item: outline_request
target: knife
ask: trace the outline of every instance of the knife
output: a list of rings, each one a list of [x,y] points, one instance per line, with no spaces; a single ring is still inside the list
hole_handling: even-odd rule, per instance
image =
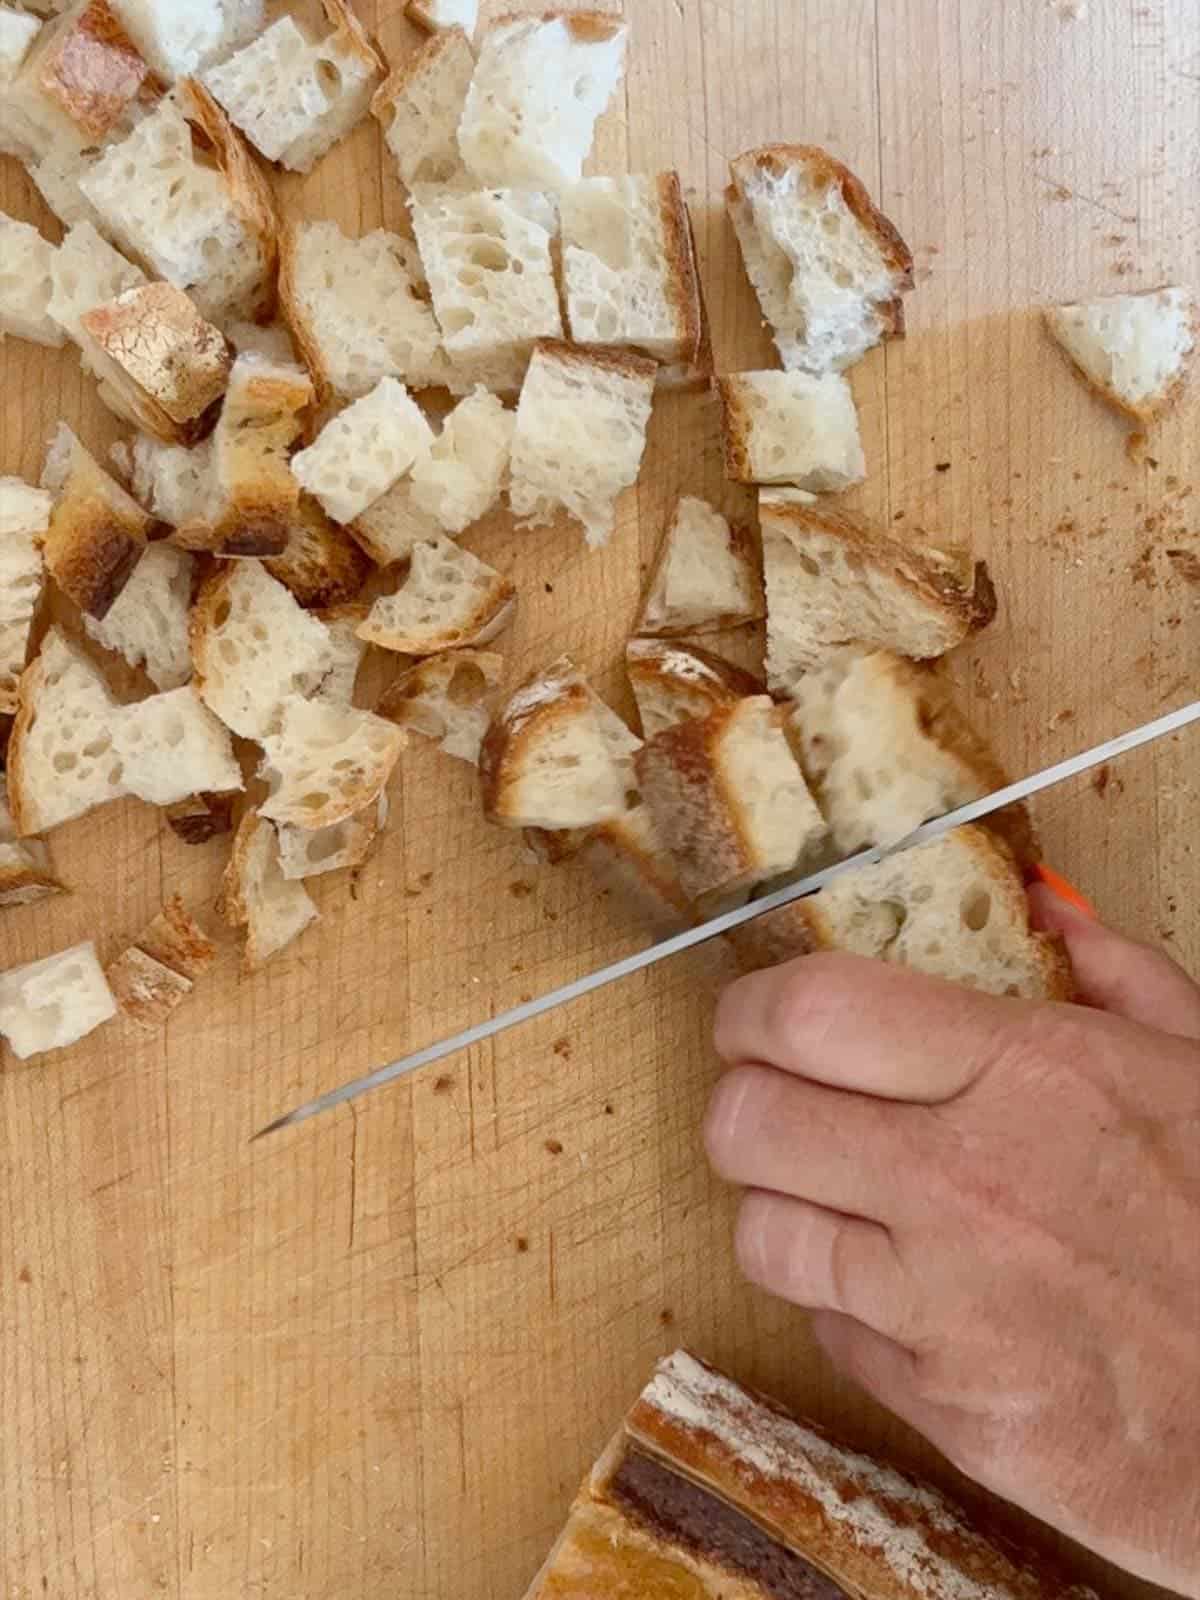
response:
[[[276,1119],[253,1135],[253,1141],[302,1122],[501,1033],[731,931],[819,891],[842,876],[938,838],[956,828],[977,821],[1200,720],[1200,701],[1196,701],[1008,786],[926,822],[892,845],[869,848],[738,908],[722,914],[543,995],[519,1005],[324,1094]]]

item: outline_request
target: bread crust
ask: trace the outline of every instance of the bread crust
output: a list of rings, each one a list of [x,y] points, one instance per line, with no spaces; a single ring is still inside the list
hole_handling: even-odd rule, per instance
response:
[[[652,380],[659,369],[655,361],[622,348],[606,346],[578,346],[564,340],[552,339],[538,339],[533,346],[533,354],[540,354],[564,367],[597,367],[636,381]]]
[[[193,987],[191,980],[163,964],[135,945],[128,948],[106,968],[106,979],[123,1016],[142,1031],[155,1032],[190,994]]]
[[[39,866],[33,859],[21,864],[0,865],[0,908],[12,907],[35,903],[53,894],[66,892],[66,886],[47,869]]]
[[[605,43],[626,29],[623,18],[595,10],[567,11],[550,9],[537,13],[506,13],[492,19],[491,28],[497,28],[523,22],[539,22],[543,23],[562,22],[575,40],[580,43]]]
[[[683,200],[683,220],[686,225],[686,246],[690,263],[690,275],[695,287],[698,332],[695,351],[690,363],[660,367],[657,378],[658,386],[668,390],[702,388],[712,377],[715,366],[711,335],[711,327],[703,281],[700,272],[693,220],[688,205]]]
[[[437,28],[429,24],[431,36],[410,55],[393,67],[372,97],[370,111],[386,130],[390,121],[390,114],[410,86],[435,68],[441,56],[461,42],[470,47],[470,42],[462,27]]]
[[[207,972],[217,958],[217,947],[205,934],[185,907],[182,897],[177,892],[165,902],[160,912],[138,937],[136,943],[139,948],[164,966],[194,981]]]
[[[81,446],[74,451],[67,479],[52,511],[49,527],[42,541],[46,568],[59,587],[86,613],[101,621],[122,591],[157,523],[115,483]]]
[[[289,450],[304,429],[303,414],[314,399],[314,389],[307,372],[271,366],[258,370],[249,365],[238,381],[231,381],[217,429],[217,477],[227,499],[214,530],[213,551],[230,556],[282,556],[297,518],[301,490],[289,467]],[[238,378],[241,364],[233,369],[231,380]]]
[[[318,503],[310,496],[302,494],[289,520],[285,547],[280,553],[263,560],[266,570],[289,589],[301,605],[307,608],[334,606],[353,599],[359,592],[371,569],[370,560],[348,532],[328,518]]]
[[[369,34],[346,0],[322,0],[323,8],[328,22],[332,30],[332,41],[337,49],[356,58],[368,73],[382,73],[385,69],[383,61],[371,42]]]
[[[644,692],[656,692],[679,705],[679,720],[688,720],[734,704],[741,699],[761,695],[766,691],[762,680],[731,662],[692,643],[654,638],[633,638],[626,646],[626,670],[640,705],[639,687]]]
[[[270,185],[244,140],[209,91],[195,78],[182,78],[176,86],[185,115],[210,146],[223,176],[236,214],[257,243],[261,271],[257,296],[252,309],[252,320],[265,324],[271,322],[277,303],[280,223]]]
[[[689,214],[678,172],[673,170],[657,174],[655,182],[667,267],[665,284],[667,299],[674,313],[677,339],[681,348],[680,359],[694,371],[699,367],[706,323]]]
[[[49,23],[35,40],[27,66],[39,90],[68,117],[86,146],[105,142],[122,123],[132,103],[146,91],[161,92],[161,87],[107,0],[91,0],[78,14]]]
[[[518,688],[492,722],[482,743],[479,764],[480,787],[484,815],[490,820],[512,825],[505,811],[505,791],[523,770],[528,752],[553,724],[593,712],[588,691],[573,660],[565,654],[545,670],[533,674]]]
[[[370,613],[357,629],[358,637],[382,648],[406,655],[425,656],[465,647],[476,647],[488,643],[508,626],[515,612],[517,601],[516,587],[505,575],[495,574],[487,590],[480,594],[474,608],[459,625],[421,632],[388,625]]]
[[[1191,367],[1195,357],[1195,344],[1200,342],[1200,306],[1194,306],[1190,324],[1194,342],[1192,351],[1185,356],[1181,369],[1167,389],[1138,405],[1131,404],[1113,387],[1099,382],[1080,365],[1059,338],[1056,329],[1056,318],[1067,306],[1045,307],[1042,316],[1043,324],[1059,352],[1073,371],[1093,393],[1112,406],[1132,422],[1144,428],[1175,408],[1189,380]],[[1162,284],[1144,293],[1149,294],[1159,293],[1174,286]]]
[[[762,569],[757,537],[749,525],[728,521],[731,555],[747,589],[756,587],[759,598],[757,605],[742,610],[718,613],[702,623],[654,624],[648,613],[649,603],[673,548],[673,534],[680,507],[681,496],[676,502],[644,585],[639,611],[638,634],[646,638],[682,638],[695,633],[717,632],[759,620],[765,615],[765,601],[762,594]]]
[[[719,375],[712,378],[712,388],[718,399],[722,413],[722,440],[725,474],[731,481],[753,485],[755,480],[749,447],[749,440],[752,428],[752,417],[745,399],[746,389],[737,375]]]

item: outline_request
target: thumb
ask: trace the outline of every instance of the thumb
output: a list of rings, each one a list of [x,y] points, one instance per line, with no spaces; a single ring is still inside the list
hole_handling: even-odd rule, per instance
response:
[[[1032,919],[1039,931],[1056,933],[1064,939],[1075,973],[1081,1002],[1133,1022],[1187,1039],[1200,1040],[1200,989],[1167,954],[1114,932],[1074,903],[1068,902],[1044,883],[1034,883],[1029,890]]]

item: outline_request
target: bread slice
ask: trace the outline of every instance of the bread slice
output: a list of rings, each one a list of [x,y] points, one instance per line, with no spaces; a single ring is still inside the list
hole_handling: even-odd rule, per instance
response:
[[[1050,308],[1045,313],[1047,328],[1092,389],[1134,422],[1146,426],[1173,403],[1183,387],[1196,344],[1197,310],[1193,293],[1180,287],[1167,287],[1141,293],[1106,296],[1091,301]]]
[[[132,440],[126,461],[124,455],[116,459],[120,471],[127,469],[129,483],[134,496],[153,518],[168,524],[180,532],[181,538],[174,541],[185,548],[205,549],[210,541],[209,519],[217,493],[213,479],[213,441],[211,436],[192,448],[167,445],[149,435],[139,434]]]
[[[744,261],[786,369],[819,375],[846,370],[880,341],[903,333],[903,295],[913,288],[913,256],[892,223],[875,208],[859,179],[825,151],[815,146],[772,145],[746,152],[731,163],[732,186],[727,192],[727,202]]]
[[[435,741],[443,752],[477,767],[481,746],[491,719],[493,693],[502,677],[504,662],[500,655],[475,649],[462,649],[447,652],[417,663],[400,674],[383,694],[375,708],[377,714],[401,727]]]
[[[461,191],[422,186],[413,192],[411,207],[414,230],[446,351],[452,360],[475,360],[499,367],[506,376],[487,386],[507,391],[518,386],[536,339],[562,337],[563,325],[553,259],[558,233],[558,217],[554,202],[542,193],[512,189]]]
[[[846,856],[869,846],[895,844],[924,822],[1006,786],[1008,775],[956,707],[945,684],[928,668],[884,652],[863,656],[848,656],[805,674],[796,688],[791,724],[805,773],[829,824],[838,853]],[[1026,808],[1012,806],[988,824],[1004,835],[1023,866],[1036,860],[1035,842]]]
[[[299,512],[300,486],[290,468],[290,451],[304,427],[304,414],[315,398],[308,372],[293,364],[279,365],[252,354],[237,357],[229,374],[228,390],[214,434],[213,469],[220,505],[214,516],[213,552],[227,556],[279,556],[285,551]]]
[[[302,495],[289,525],[286,546],[279,555],[263,560],[266,570],[289,589],[301,606],[312,608],[329,607],[349,600],[358,594],[370,570],[369,561],[348,533],[327,517],[317,502],[310,497]]]
[[[18,478],[0,477],[0,715],[16,712],[18,682],[25,665],[30,634],[45,582],[40,544],[48,528],[53,499],[47,491],[30,486]]]
[[[703,331],[700,287],[687,210],[678,173],[673,171],[658,174],[586,178],[563,190],[559,198],[561,220],[563,272],[570,338],[580,345],[629,346],[667,366],[694,367],[699,357]]]
[[[211,430],[228,383],[232,356],[222,332],[202,317],[185,292],[166,282],[157,282],[126,290],[113,301],[84,312],[79,320],[79,340],[88,364],[101,380],[100,396],[116,413],[165,443],[189,445]]]
[[[593,141],[595,125],[622,76],[628,28],[620,18],[593,11],[550,12],[537,16],[507,16],[494,21],[482,35],[475,72],[462,117],[458,138],[466,165],[481,184],[558,188],[578,180]]]
[[[239,827],[224,878],[219,908],[227,923],[244,931],[243,967],[252,973],[296,940],[320,915],[301,883],[283,878],[275,829],[257,812],[247,812]]]
[[[235,734],[257,740],[277,729],[285,702],[294,696],[314,694],[334,665],[335,653],[329,631],[319,619],[301,608],[287,589],[254,561],[227,563],[205,580],[192,612],[190,628],[196,687],[206,704]]]
[[[801,371],[787,372],[761,371],[716,378],[713,383],[721,401],[726,474],[735,481],[754,484],[790,484],[809,491],[838,492],[864,480],[866,469],[855,402],[848,382],[836,373],[816,377]]]
[[[348,708],[354,704],[358,675],[368,647],[357,632],[368,613],[364,604],[344,603],[320,612],[319,618],[326,630],[330,645],[331,665],[309,698],[336,707]]]
[[[103,238],[89,220],[71,225],[51,261],[52,292],[47,307],[48,316],[77,344],[83,343],[82,319],[85,313],[115,300],[121,295],[146,283],[145,273]]]
[[[636,482],[644,449],[654,390],[655,366],[644,358],[622,353],[580,350],[558,342],[544,341],[537,344],[521,394],[512,449],[510,501],[514,514],[527,525],[547,522],[560,506],[583,524],[589,548],[605,544],[615,525],[617,500],[622,490]]]
[[[986,828],[967,825],[939,839],[847,875],[801,904],[790,928],[758,929],[756,948],[740,942],[740,957],[745,961],[798,944],[789,954],[835,949],[876,958],[995,994],[1054,1000],[1070,1000],[1074,987],[1069,963],[1059,940],[1031,931],[1028,902],[1020,874],[1006,845]],[[768,924],[785,913],[775,913],[762,920]],[[762,945],[773,936],[776,950]]]
[[[277,829],[280,867],[285,879],[294,881],[360,866],[367,858],[378,835],[387,824],[388,800],[385,792],[380,794],[377,801],[360,812],[328,827],[313,830],[284,825]]]
[[[705,718],[722,709],[729,709],[745,698],[763,695],[765,686],[759,679],[722,657],[687,642],[634,638],[626,646],[626,670],[634,693],[645,737],[648,741],[667,728],[686,721]]]
[[[836,511],[802,493],[775,491],[759,495],[768,613],[768,678],[773,689],[790,694],[801,675],[837,650],[848,647],[863,654],[881,648],[922,660],[941,655],[993,620],[997,600],[984,563],[973,563],[966,553],[905,544],[850,513]]]
[[[383,378],[370,393],[355,401],[325,426],[315,443],[295,456],[290,466],[296,481],[319,501],[328,515],[341,524],[352,523],[368,506],[385,494],[432,440],[432,429],[403,384],[394,378]]]
[[[145,58],[162,78],[170,80],[191,75],[220,49],[224,41],[226,18],[222,0],[113,0],[114,6]]]
[[[28,140],[39,156],[57,147],[75,150],[91,149],[129,130],[143,102],[152,98],[151,71],[107,0],[78,0],[40,29],[7,93],[28,127]]]
[[[401,236],[379,229],[359,239],[348,239],[333,221],[291,223],[284,232],[281,246],[280,299],[282,312],[316,384],[321,402],[335,394],[348,399],[368,394],[384,377],[398,378],[418,387],[432,380],[441,360],[441,336],[432,311],[418,291],[423,274],[415,246]]]
[[[53,267],[55,248],[30,225],[0,213],[0,340],[6,334],[50,347],[60,346],[63,342],[62,330],[48,311],[53,292]]]
[[[446,29],[460,28],[469,36],[473,34],[478,22],[479,0],[408,0],[406,13],[410,20],[430,32]]]
[[[733,526],[705,500],[684,495],[676,501],[647,584],[637,626],[638,634],[661,637],[717,631],[759,620],[765,613],[761,564],[756,541],[747,527]]]
[[[124,768],[113,747],[118,708],[101,676],[83,654],[54,627],[47,634],[40,651],[21,676],[16,719],[9,742],[7,762],[8,802],[18,837],[44,833],[126,793]]]
[[[65,892],[64,886],[52,872],[46,846],[38,838],[18,839],[4,791],[0,787],[0,908],[31,904],[56,893]]]
[[[206,973],[217,959],[217,948],[186,908],[181,896],[176,893],[167,900],[159,913],[136,940],[137,947],[160,964],[194,982]]]
[[[47,570],[64,593],[86,614],[102,621],[120,594],[142,554],[154,525],[152,518],[98,464],[64,423],[52,439],[43,474],[43,485],[57,494],[42,548]]]
[[[484,740],[479,761],[484,811],[490,820],[512,828],[559,830],[586,828],[620,817],[630,808],[630,796],[635,784],[631,762],[640,743],[593,692],[572,659],[565,655],[516,691],[493,721]]]
[[[116,1015],[116,1004],[98,960],[94,944],[90,941],[32,963],[0,973],[0,1030],[15,1055],[22,1060],[74,1044]]]
[[[198,793],[239,791],[242,787],[242,772],[235,758],[228,730],[209,709],[190,684],[123,708],[112,722],[114,755],[123,766],[124,791],[158,807],[176,803]]]
[[[278,223],[270,190],[236,131],[202,84],[186,78],[124,140],[108,149],[80,179],[80,187],[117,243],[168,282],[189,292],[202,316],[215,323],[234,318],[268,320],[274,303]]]
[[[186,683],[193,674],[188,633],[194,562],[191,556],[161,541],[146,547],[118,599],[100,621],[88,615],[83,619],[88,634],[101,645],[121,655],[131,666],[142,667],[159,690],[175,689]]]
[[[139,1030],[150,1033],[156,1032],[195,988],[191,980],[159,962],[134,945],[124,950],[106,969],[105,976],[121,1014]]]
[[[574,856],[593,873],[603,888],[628,907],[641,926],[648,927],[661,937],[690,925],[697,914],[681,885],[674,861],[664,846],[649,807],[643,803],[633,806],[619,816],[587,830]]]
[[[371,111],[382,127],[385,143],[394,158],[401,181],[410,188],[417,184],[446,184],[465,179],[457,133],[476,60],[466,33],[461,27],[450,27],[435,33],[391,72],[373,96]]]
[[[366,114],[373,92],[382,75],[383,66],[366,33],[345,0],[321,0],[331,32],[318,40],[286,13],[230,58],[204,72],[203,81],[230,117],[264,156],[294,171],[306,172]]]
[[[414,546],[408,575],[396,593],[378,598],[358,631],[361,639],[406,655],[427,656],[455,648],[490,643],[512,620],[516,606],[516,590],[511,581],[454,543],[444,538]]]
[[[506,409],[500,399],[480,386],[460,402],[446,419],[441,431],[417,458],[411,470],[412,500],[415,508],[433,518],[438,529],[458,535],[493,508],[500,497],[508,470],[516,422],[515,413]]]
[[[828,830],[788,743],[782,711],[763,695],[718,710],[705,719],[686,721],[657,734],[640,750],[636,763],[640,789],[662,843],[674,859],[685,894],[703,906],[727,899],[767,879],[817,864],[828,848]]]
[[[293,699],[284,706],[279,733],[263,738],[265,759],[262,771],[272,790],[260,813],[276,823],[311,831],[328,828],[376,805],[407,742],[404,731],[369,712],[322,702]]]

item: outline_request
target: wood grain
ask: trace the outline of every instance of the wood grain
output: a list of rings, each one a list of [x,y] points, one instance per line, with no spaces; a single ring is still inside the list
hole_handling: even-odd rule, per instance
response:
[[[714,1074],[706,1023],[722,968],[712,954],[680,962],[287,1136],[249,1149],[250,1131],[292,1102],[629,949],[637,931],[579,875],[530,868],[513,840],[482,825],[467,770],[414,749],[393,789],[393,827],[356,884],[318,882],[323,921],[294,952],[253,980],[239,977],[233,951],[159,1038],[111,1027],[61,1057],[0,1070],[0,1571],[9,1600],[116,1596],[509,1597],[521,1592],[560,1522],[574,1486],[659,1354],[682,1341],[867,1443],[952,1477],[915,1438],[827,1372],[799,1316],[744,1288],[731,1264],[731,1198],[707,1175],[697,1129]],[[760,364],[770,353],[719,204],[729,156],[767,138],[823,142],[860,172],[917,251],[908,340],[871,355],[854,374],[872,471],[860,500],[898,528],[959,537],[989,559],[1004,597],[1001,621],[954,664],[972,711],[1014,769],[1025,770],[1182,701],[1198,677],[1200,591],[1177,575],[1166,548],[1200,548],[1197,404],[1189,399],[1159,430],[1141,466],[1125,458],[1122,427],[1078,384],[1042,333],[1036,308],[1053,299],[1195,276],[1194,153],[1200,140],[1200,2],[1093,3],[1081,19],[1053,0],[627,0],[635,35],[626,91],[597,140],[597,170],[678,166],[693,204],[720,363]],[[667,501],[682,488],[740,502],[721,480],[712,408],[702,399],[672,396],[657,409],[647,469],[605,554],[588,556],[575,533],[484,527],[468,542],[518,577],[524,609],[505,647],[513,677],[569,646],[622,705],[617,659]],[[1040,814],[1048,855],[1123,926],[1200,967],[1195,745],[1183,738],[1046,800]],[[89,935],[111,956],[173,890],[211,907],[223,847],[185,848],[149,809],[128,803],[62,830],[52,847],[74,895],[2,917],[0,966],[32,959]],[[48,428],[64,416],[96,447],[119,435],[76,362],[11,340],[0,351],[0,471],[36,476]],[[403,202],[372,127],[363,127],[307,179],[280,179],[287,206],[361,230],[403,221]],[[393,60],[414,45],[397,0],[357,4]],[[59,233],[17,167],[3,163],[0,205]],[[1114,1594],[1141,1587],[1078,1558]]]

